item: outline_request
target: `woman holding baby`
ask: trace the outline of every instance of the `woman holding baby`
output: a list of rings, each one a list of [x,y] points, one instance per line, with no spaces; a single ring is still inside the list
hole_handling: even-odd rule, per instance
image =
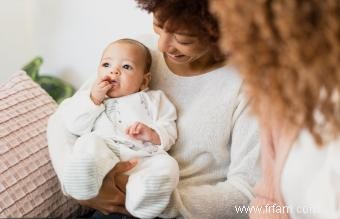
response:
[[[248,218],[247,213],[236,212],[236,206],[247,206],[253,197],[252,188],[259,177],[259,168],[258,163],[260,146],[259,141],[258,125],[249,113],[248,107],[249,99],[245,97],[243,81],[232,66],[228,65],[229,53],[222,53],[218,46],[220,35],[219,26],[216,19],[209,11],[208,1],[204,0],[136,0],[139,7],[153,14],[153,23],[154,31],[158,36],[158,40],[154,41],[148,39],[146,44],[152,51],[152,64],[151,68],[152,76],[151,88],[162,90],[169,98],[177,109],[177,117],[178,139],[168,153],[178,162],[180,178],[178,184],[160,218]],[[125,188],[129,178],[124,173],[138,165],[134,162],[119,162],[107,175],[97,197],[79,202],[84,205],[99,210],[93,217],[102,218],[123,218],[130,214],[125,209]],[[65,145],[72,148],[72,141],[62,141],[71,135],[63,131],[63,125],[58,119],[58,112],[50,119],[49,128],[50,139],[56,139],[49,142],[51,148],[55,148]],[[60,159],[51,160],[55,163],[63,161],[63,155],[59,154]]]

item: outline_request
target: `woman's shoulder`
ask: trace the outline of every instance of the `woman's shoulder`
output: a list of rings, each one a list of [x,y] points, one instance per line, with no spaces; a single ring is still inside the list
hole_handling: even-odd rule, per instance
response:
[[[215,71],[220,75],[218,77],[224,78],[229,80],[233,80],[235,82],[242,83],[243,80],[242,79],[237,69],[233,66],[229,64],[224,65],[214,70]]]
[[[214,86],[219,87],[219,89],[223,90],[229,93],[231,91],[240,92],[241,89],[243,84],[243,80],[237,71],[233,66],[228,65],[224,65],[224,66],[218,68],[208,73],[207,76],[210,81],[214,82]]]

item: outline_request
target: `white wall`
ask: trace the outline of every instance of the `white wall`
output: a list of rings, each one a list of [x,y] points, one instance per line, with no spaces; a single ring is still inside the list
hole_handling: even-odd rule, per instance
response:
[[[34,55],[34,51],[32,39],[33,31],[34,31],[31,25],[33,23],[30,21],[31,15],[31,5],[27,4],[27,1],[15,0],[1,0],[0,15],[0,82],[9,76],[9,74],[16,70],[20,69],[21,65],[31,59]]]
[[[0,55],[0,67],[1,72],[9,73],[19,68],[34,56],[39,55],[45,60],[40,73],[55,75],[74,84],[77,87],[87,79],[90,74],[95,74],[102,50],[110,42],[121,37],[129,37],[152,32],[152,16],[137,8],[134,0],[100,0],[96,1],[92,0],[1,0],[0,18],[1,34],[0,46],[1,50]],[[3,22],[4,19],[12,20],[12,23]],[[7,76],[1,75],[0,80],[4,78]]]

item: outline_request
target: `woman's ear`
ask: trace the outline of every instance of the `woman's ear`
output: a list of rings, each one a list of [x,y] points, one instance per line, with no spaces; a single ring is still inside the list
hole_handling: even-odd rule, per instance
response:
[[[145,73],[143,76],[143,81],[141,85],[140,90],[143,90],[147,88],[151,80],[151,72],[147,72],[149,73]]]

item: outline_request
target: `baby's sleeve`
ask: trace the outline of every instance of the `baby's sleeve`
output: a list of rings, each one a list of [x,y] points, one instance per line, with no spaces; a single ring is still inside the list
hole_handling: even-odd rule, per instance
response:
[[[153,119],[153,123],[150,127],[155,130],[159,136],[161,141],[161,147],[167,152],[175,142],[177,138],[177,130],[176,123],[177,115],[175,106],[171,102],[162,91],[156,90],[158,91],[149,91],[148,93],[150,98],[152,115]]]
[[[91,132],[95,122],[98,117],[105,109],[104,104],[96,105],[92,102],[88,91],[78,91],[74,96],[64,101],[59,107],[63,122],[67,130],[73,134],[78,135],[82,135]]]

